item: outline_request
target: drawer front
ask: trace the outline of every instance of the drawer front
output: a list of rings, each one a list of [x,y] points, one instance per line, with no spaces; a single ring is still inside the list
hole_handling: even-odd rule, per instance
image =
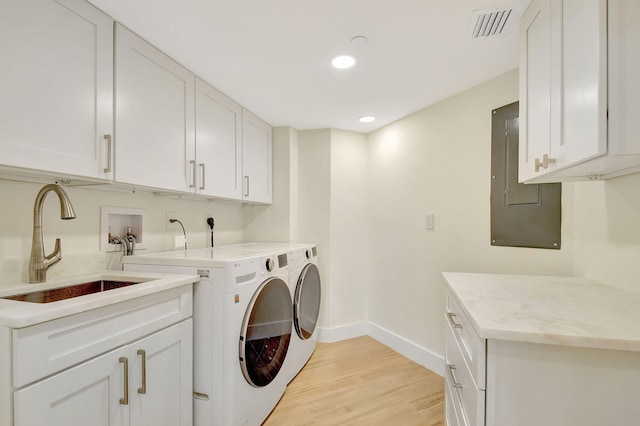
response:
[[[13,387],[17,388],[62,370],[171,325],[192,316],[192,284],[184,286],[88,311],[55,320],[13,331]]]
[[[452,387],[450,380],[448,376],[445,377],[445,406],[446,426],[466,426],[463,421],[460,421],[462,409],[462,404],[460,400],[455,393]]]
[[[448,327],[452,329],[454,338],[461,350],[464,359],[470,371],[477,388],[484,390],[486,385],[486,339],[481,339],[472,326],[471,323],[451,293],[447,290],[447,297],[446,320]]]
[[[464,360],[462,352],[454,337],[454,333],[452,327],[447,327],[446,347],[445,360],[446,361],[445,372],[446,379],[448,383],[447,387],[454,405],[458,404],[461,406],[457,410],[459,423],[468,426],[480,426],[485,424],[485,391],[477,388],[474,382],[471,374]]]

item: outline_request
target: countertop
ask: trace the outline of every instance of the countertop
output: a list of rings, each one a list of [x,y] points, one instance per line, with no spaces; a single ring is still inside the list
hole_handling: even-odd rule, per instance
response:
[[[262,247],[255,248],[250,246],[240,245],[235,246],[223,246],[211,248],[184,250],[179,250],[130,256],[123,257],[123,264],[166,265],[196,267],[200,267],[223,268],[226,261],[248,259],[272,254],[273,250]]]
[[[196,275],[182,275],[135,272],[104,271],[91,274],[73,275],[52,279],[45,283],[37,284],[20,283],[12,285],[3,284],[0,288],[0,326],[15,328],[20,328],[94,309],[139,297],[197,282],[200,278]],[[111,280],[139,282],[137,284],[93,294],[85,295],[49,303],[35,303],[3,299],[2,298],[10,295],[30,293],[37,291],[70,286],[76,284],[100,280]]]
[[[480,274],[444,272],[448,287],[471,321],[477,332],[482,338],[616,350],[640,351],[640,293],[582,278],[566,277]]]

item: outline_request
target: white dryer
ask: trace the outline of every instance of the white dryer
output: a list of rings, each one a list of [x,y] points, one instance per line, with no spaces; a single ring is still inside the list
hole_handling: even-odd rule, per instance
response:
[[[290,382],[307,363],[316,348],[317,340],[317,325],[321,300],[321,281],[318,268],[318,260],[317,249],[315,245],[306,245],[306,247],[293,249],[288,252],[289,268],[289,287],[292,292],[293,308],[293,320],[294,330],[292,335],[286,373]]]
[[[288,281],[292,299],[293,323],[292,337],[285,366],[285,374],[290,382],[306,364],[315,350],[317,343],[317,325],[321,300],[321,281],[318,268],[318,256],[316,244],[296,243],[279,243],[255,242],[234,246],[250,250],[263,250],[270,253],[276,253],[286,250],[288,254],[288,261],[289,277]]]
[[[283,365],[288,356],[292,333],[292,302],[288,285],[288,257],[285,250],[279,253],[239,246],[225,246],[205,249],[163,253],[126,257],[124,270],[198,274],[201,278],[194,288],[194,426],[212,426],[259,425],[264,421],[284,393],[289,378]]]

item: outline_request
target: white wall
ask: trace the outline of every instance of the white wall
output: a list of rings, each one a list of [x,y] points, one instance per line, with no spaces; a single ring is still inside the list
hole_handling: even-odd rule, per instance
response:
[[[563,247],[560,251],[522,248],[494,247],[490,246],[490,159],[492,110],[518,100],[518,76],[515,70],[400,120],[369,135],[368,179],[369,185],[369,298],[368,317],[370,322],[436,354],[444,354],[444,285],[441,271],[469,271],[478,272],[571,275],[570,207],[563,210]],[[425,215],[428,211],[435,215],[435,230],[425,230]],[[564,193],[563,200],[570,198],[570,189]]]
[[[146,210],[147,221],[144,225],[144,241],[147,247],[146,252],[173,250],[173,237],[182,235],[182,230],[178,224],[165,224],[166,212],[173,212],[185,227],[189,249],[207,247],[209,243],[209,229],[205,217],[212,216],[215,220],[215,240],[217,245],[243,243],[243,208],[240,204],[190,200],[155,196],[148,193],[125,193],[75,187],[65,187],[77,216],[76,220],[60,221],[60,207],[57,197],[52,192],[46,196],[43,208],[43,227],[45,254],[51,253],[56,237],[62,239],[62,260],[47,272],[48,277],[73,273],[92,271],[108,267],[118,268],[121,257],[120,252],[109,254],[100,251],[100,206],[141,208]],[[9,181],[0,179],[0,197],[3,201],[0,215],[0,285],[22,280],[27,281],[33,223],[33,211],[36,195],[43,185],[39,184]]]
[[[362,134],[337,130],[299,131],[299,192],[298,221],[300,241],[316,242],[318,246],[323,299],[319,324],[324,331],[355,324],[366,323],[368,259],[367,236],[367,137]]]
[[[330,221],[331,242],[330,253],[331,270],[329,277],[331,292],[328,303],[331,314],[330,321],[326,326],[333,328],[341,326],[363,323],[367,321],[369,270],[368,266],[369,244],[368,237],[368,200],[367,163],[367,136],[362,134],[337,130],[331,130],[331,174]]]
[[[329,278],[331,272],[330,255],[331,242],[330,221],[330,203],[331,191],[330,182],[331,160],[331,130],[312,130],[298,132],[298,146],[299,150],[298,165],[299,188],[298,201],[298,232],[299,242],[308,242],[317,244],[320,276],[322,280],[322,300],[318,322],[320,327],[327,327],[331,322],[329,307],[331,297]]]
[[[573,219],[574,249],[573,268],[575,275],[622,286],[633,290],[640,291],[639,279],[640,275],[640,173],[637,173],[605,181],[572,183],[573,193],[572,203],[574,212]]]

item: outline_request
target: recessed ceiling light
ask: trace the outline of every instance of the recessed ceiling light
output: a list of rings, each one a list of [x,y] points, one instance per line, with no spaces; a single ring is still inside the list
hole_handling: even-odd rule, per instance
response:
[[[339,69],[346,69],[350,68],[354,66],[356,61],[355,57],[345,54],[344,54],[333,57],[331,61],[332,66]]]
[[[359,117],[359,121],[363,123],[369,123],[375,121],[375,116],[370,115],[367,115]]]

